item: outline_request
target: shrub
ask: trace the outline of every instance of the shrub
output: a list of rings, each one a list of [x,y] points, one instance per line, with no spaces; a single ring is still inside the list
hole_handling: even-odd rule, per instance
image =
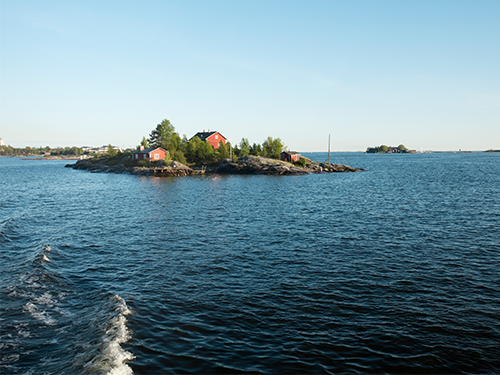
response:
[[[300,159],[293,164],[297,166],[304,168],[302,167],[305,167],[307,163],[307,159],[301,156],[301,157],[298,158]]]
[[[148,160],[140,160],[136,162],[138,166],[142,167],[146,167],[148,168],[153,167],[153,163]]]

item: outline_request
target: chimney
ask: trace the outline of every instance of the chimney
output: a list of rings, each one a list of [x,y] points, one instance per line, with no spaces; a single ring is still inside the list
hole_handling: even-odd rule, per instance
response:
[[[142,144],[140,147],[140,151],[143,151],[144,150],[144,146]]]

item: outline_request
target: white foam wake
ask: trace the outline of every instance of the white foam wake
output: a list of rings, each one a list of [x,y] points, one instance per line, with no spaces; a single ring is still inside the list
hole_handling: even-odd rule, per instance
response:
[[[112,317],[105,320],[100,328],[102,335],[98,340],[97,346],[98,346],[95,356],[86,362],[83,367],[91,373],[107,374],[114,375],[129,375],[133,374],[132,369],[125,363],[135,358],[131,353],[123,349],[120,345],[130,340],[130,333],[126,325],[126,316],[131,313],[124,300],[115,294],[112,298],[114,311]]]
[[[55,325],[57,321],[53,318],[51,316],[47,311],[45,311],[34,304],[30,302],[29,302],[23,306],[23,310],[26,312],[30,313],[33,318],[42,322],[47,325]]]

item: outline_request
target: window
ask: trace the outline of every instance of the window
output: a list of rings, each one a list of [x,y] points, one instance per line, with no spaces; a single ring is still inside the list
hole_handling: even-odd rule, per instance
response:
[[[215,135],[215,139],[218,139],[218,135]]]
[[[135,159],[138,160],[139,159],[139,155],[137,154],[135,154]]]
[[[157,160],[159,159],[159,154],[154,154],[154,159]]]

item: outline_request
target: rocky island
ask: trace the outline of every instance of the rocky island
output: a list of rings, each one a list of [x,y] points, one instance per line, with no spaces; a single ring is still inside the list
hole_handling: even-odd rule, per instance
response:
[[[118,158],[116,157],[110,158],[105,156],[89,159],[80,160],[73,164],[67,164],[66,167],[81,170],[87,170],[91,172],[120,173],[155,176],[186,176],[203,174],[207,173],[226,174],[254,174],[277,175],[299,175],[315,173],[354,172],[363,171],[363,169],[355,168],[341,164],[321,163],[312,161],[307,158],[304,166],[298,166],[289,162],[265,157],[252,155],[241,157],[237,159],[225,159],[213,166],[208,166],[197,168],[192,168],[176,161],[169,161],[161,160],[155,163],[151,166],[137,166],[131,159],[129,155],[124,155]]]
[[[75,169],[87,170],[92,172],[123,173],[156,176],[188,176],[208,173],[229,174],[301,175],[315,173],[340,172],[355,172],[363,170],[340,164],[320,163],[303,157],[297,152],[287,150],[280,138],[269,137],[261,144],[252,144],[244,137],[239,144],[233,147],[228,140],[219,132],[214,130],[202,131],[197,133],[189,139],[185,135],[181,138],[169,120],[165,119],[151,131],[148,140],[144,136],[138,148],[124,153],[114,149],[110,144],[106,154],[89,158],[84,155],[84,159],[65,166]]]

